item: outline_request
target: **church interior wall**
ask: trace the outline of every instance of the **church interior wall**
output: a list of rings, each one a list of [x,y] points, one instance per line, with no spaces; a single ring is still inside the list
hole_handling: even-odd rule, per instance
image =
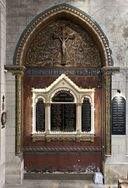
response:
[[[127,71],[124,70],[127,66],[128,52],[127,48],[128,34],[128,26],[127,28],[128,20],[128,2],[124,0],[118,1],[108,0],[110,1],[101,0],[93,1],[83,0],[77,1],[79,0],[68,1],[70,0],[55,0],[43,1],[37,0],[35,1],[31,0],[27,1],[13,0],[7,0],[7,60],[7,64],[13,64],[13,57],[16,45],[22,32],[33,18],[41,12],[59,3],[68,3],[84,11],[97,21],[97,22],[103,30],[108,38],[110,45],[111,50],[112,48],[112,54],[114,66],[118,66],[122,68],[120,74],[113,75],[112,84],[112,96],[116,95],[115,94],[115,89],[120,89],[123,95],[127,98],[128,89],[127,84]],[[15,157],[15,107],[15,77],[10,74],[11,73],[6,73],[7,91],[7,104],[8,119],[6,131],[6,169],[7,177],[6,181],[9,183],[15,180],[15,182],[21,182],[22,177],[21,168],[23,172],[23,160]],[[106,182],[117,181],[119,176],[126,176],[126,164],[128,164],[128,156],[127,158],[128,150],[128,130],[125,130],[127,134],[122,136],[114,135],[112,137],[112,153],[111,157],[107,157],[105,161],[105,178],[109,174],[110,170],[113,171],[113,174],[116,178],[112,181],[110,177],[106,178]],[[120,167],[123,163],[124,164],[121,171],[122,173],[118,174]],[[1,82],[1,92],[4,92],[4,87]],[[5,134],[3,129],[1,131],[1,138]],[[0,154],[2,158],[2,153],[4,153],[1,148]],[[128,121],[128,113],[126,119],[126,125]],[[3,157],[3,163],[1,158],[2,166],[4,163],[4,155]],[[12,176],[13,172],[18,176]],[[4,142],[4,137],[1,143]],[[0,69],[3,69],[2,65]]]
[[[112,153],[110,158],[109,156],[106,160],[105,170],[106,174],[106,182],[110,182],[112,181],[113,183],[117,182],[118,178],[121,177],[127,178],[128,160],[128,131],[127,127],[128,117],[127,96],[127,86],[128,88],[127,81],[127,68],[120,68],[120,73],[113,76],[112,81],[112,99],[117,93],[117,89],[119,89],[120,90],[122,95],[126,100],[126,134],[124,135],[112,135]],[[113,176],[113,180],[112,178]]]
[[[8,118],[6,130],[6,167],[6,179],[5,179],[7,184],[11,184],[12,183],[16,184],[20,184],[22,179],[22,175],[23,171],[22,166],[22,160],[20,157],[16,156],[15,155],[15,78],[11,73],[7,73],[6,77],[6,81],[7,85],[6,85],[7,103],[7,110]]]
[[[5,1],[3,0],[3,1],[1,0],[0,3],[0,21],[1,19],[0,26],[0,60],[1,64],[0,69],[0,102],[0,114],[2,114],[5,110],[6,112],[6,106],[5,102],[6,98],[5,93],[5,78],[4,65],[6,61],[5,55],[6,43],[6,8]],[[0,130],[0,183],[1,187],[3,187],[5,182],[5,128],[2,124],[2,121],[1,123]]]

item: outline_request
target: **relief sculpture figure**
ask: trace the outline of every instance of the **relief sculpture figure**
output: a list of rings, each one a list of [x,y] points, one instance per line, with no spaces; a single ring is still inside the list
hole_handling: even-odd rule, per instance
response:
[[[75,38],[74,33],[67,34],[69,33],[65,32],[65,30],[64,26],[61,26],[61,32],[60,36],[55,35],[54,33],[53,38],[54,39],[58,39],[61,43],[61,65],[66,65],[67,61],[66,63],[66,59],[68,55],[66,45],[66,43],[69,39],[72,40]]]

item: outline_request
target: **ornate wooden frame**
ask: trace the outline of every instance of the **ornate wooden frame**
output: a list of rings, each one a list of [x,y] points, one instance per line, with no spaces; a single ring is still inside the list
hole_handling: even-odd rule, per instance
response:
[[[22,123],[22,77],[24,70],[25,67],[23,65],[25,53],[26,50],[31,41],[32,41],[34,34],[38,30],[45,25],[49,23],[49,20],[54,20],[58,17],[63,16],[70,19],[80,23],[83,27],[87,29],[89,33],[91,33],[92,36],[96,42],[101,54],[103,65],[104,67],[102,68],[103,76],[103,88],[104,112],[103,123],[104,121],[103,130],[103,135],[104,141],[103,139],[104,154],[107,156],[111,155],[111,123],[110,112],[111,90],[111,78],[112,72],[116,70],[115,69],[111,68],[112,64],[111,51],[109,47],[108,41],[100,26],[85,13],[78,9],[67,4],[60,4],[58,5],[53,7],[45,11],[37,16],[33,20],[27,27],[22,34],[20,38],[16,48],[13,62],[13,66],[6,66],[6,68],[14,73],[16,77],[16,154],[20,154],[22,151],[21,131]],[[118,72],[118,68],[116,69]]]

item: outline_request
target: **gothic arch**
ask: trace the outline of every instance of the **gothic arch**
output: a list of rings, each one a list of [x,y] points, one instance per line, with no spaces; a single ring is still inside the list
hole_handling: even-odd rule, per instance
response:
[[[14,56],[13,61],[13,66],[6,66],[7,70],[8,70],[15,74],[16,82],[16,154],[18,154],[22,152],[22,100],[22,92],[23,86],[22,88],[23,79],[22,75],[23,75],[25,68],[24,62],[24,58],[29,47],[32,42],[35,35],[38,32],[42,29],[46,27],[50,23],[56,21],[56,19],[61,18],[59,19],[64,18],[68,20],[72,21],[79,25],[85,30],[86,30],[93,39],[97,46],[100,53],[100,54],[102,65],[100,68],[100,70],[102,78],[101,83],[102,83],[103,107],[103,114],[104,116],[102,122],[103,120],[103,142],[102,147],[103,145],[105,155],[108,156],[111,154],[111,142],[110,121],[111,117],[110,116],[110,112],[111,90],[111,75],[113,71],[118,71],[119,69],[112,67],[112,63],[111,52],[108,41],[105,35],[100,27],[90,16],[78,9],[70,5],[66,4],[60,4],[58,5],[53,7],[43,12],[36,16],[23,32],[16,47]]]
[[[82,11],[70,5],[63,3],[65,4],[60,4],[51,8],[41,13],[35,17],[32,21],[27,27],[22,34],[17,45],[14,56],[13,64],[16,65],[23,66],[24,64],[24,58],[26,50],[31,42],[35,33],[41,29],[39,28],[42,28],[46,26],[50,22],[56,20],[56,18],[58,18],[62,17],[67,18],[72,21],[73,20],[77,23],[78,23],[84,28],[88,31],[93,38],[97,45],[99,49],[102,61],[102,66],[112,66],[111,50],[110,50],[108,41],[105,35],[99,25],[88,15]]]

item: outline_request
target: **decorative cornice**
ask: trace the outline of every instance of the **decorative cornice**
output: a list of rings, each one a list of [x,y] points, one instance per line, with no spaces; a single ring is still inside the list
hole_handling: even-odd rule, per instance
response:
[[[25,67],[24,66],[14,65],[6,65],[5,68],[7,71],[11,72],[16,75],[17,74],[23,74],[25,70]]]
[[[94,88],[88,89],[81,88],[76,85],[69,77],[64,74],[61,74],[51,85],[43,89],[40,89],[32,88],[32,92],[38,93],[42,92],[40,93],[44,93],[52,91],[54,89],[55,91],[55,88],[57,89],[56,90],[60,88],[61,88],[62,85],[62,89],[66,84],[66,89],[69,85],[70,89],[71,89],[71,88],[75,90],[80,93],[84,93],[84,94],[86,93],[91,94],[95,92],[95,89]],[[55,87],[58,85],[59,85],[59,88],[58,88]]]
[[[102,73],[112,74],[117,73],[121,72],[120,71],[120,67],[114,67],[111,66],[107,67],[103,67],[101,70]]]
[[[14,64],[21,65],[22,65],[23,61],[24,52],[27,46],[27,45],[31,40],[32,35],[36,32],[37,28],[38,29],[47,22],[48,22],[48,20],[53,18],[58,17],[61,15],[67,16],[75,19],[79,21],[79,23],[82,23],[82,25],[86,26],[87,29],[93,34],[100,45],[100,48],[102,52],[102,56],[104,60],[104,65],[107,66],[111,66],[112,64],[111,51],[109,47],[108,41],[105,35],[99,25],[89,16],[84,12],[78,9],[73,7],[70,5],[63,3],[65,4],[60,4],[51,8],[47,10],[35,17],[35,18],[27,27],[22,34],[16,48],[14,59]]]
[[[74,147],[70,146],[62,147],[33,147],[29,146],[31,147],[25,147],[24,146],[23,151],[28,152],[99,152],[103,151],[103,148],[99,146],[95,147]]]

